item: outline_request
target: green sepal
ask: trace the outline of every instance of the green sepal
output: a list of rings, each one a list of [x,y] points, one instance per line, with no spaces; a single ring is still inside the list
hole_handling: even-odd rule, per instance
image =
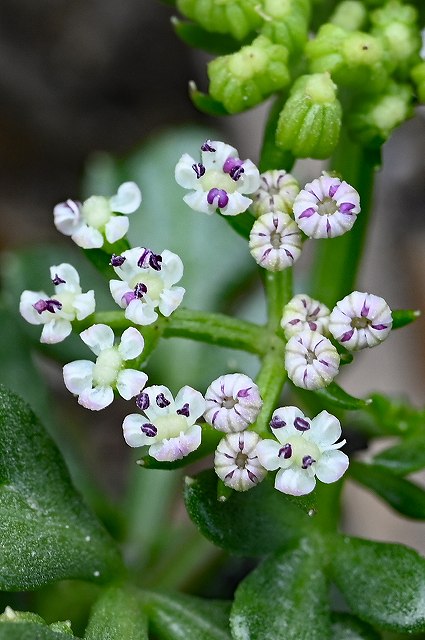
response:
[[[93,606],[83,640],[148,640],[148,622],[140,604],[140,600],[132,590],[116,587],[112,587],[105,591]]]
[[[212,55],[226,55],[236,51],[240,48],[241,43],[229,35],[213,33],[207,31],[195,23],[181,20],[174,16],[171,20],[172,25],[177,36],[186,44],[191,47],[201,49]]]
[[[229,113],[223,105],[222,103],[214,99],[209,95],[197,89],[196,85],[192,80],[189,84],[189,96],[195,107],[205,114],[212,116],[222,116],[229,115]]]
[[[354,480],[372,490],[385,501],[395,510],[407,517],[421,520],[425,519],[425,491],[415,484],[398,476],[395,475],[388,470],[368,464],[352,461],[349,468],[349,474]]]
[[[321,398],[326,403],[328,403],[336,407],[347,410],[359,410],[364,409],[371,404],[371,399],[361,399],[350,395],[334,382],[332,382],[326,387],[313,392]]]
[[[423,595],[425,591],[425,559],[413,550],[402,545],[382,543],[344,536],[336,536],[332,542],[330,558],[333,579],[342,593],[346,602],[354,614],[374,626],[387,630],[408,633],[425,631],[425,609],[423,603]]]
[[[256,487],[246,492],[240,493],[233,491],[231,496],[224,502],[217,500],[217,487],[218,479],[213,470],[207,470],[192,478],[187,478],[184,493],[185,504],[190,517],[203,535],[217,545],[237,555],[262,556],[288,545],[297,540],[303,531],[309,530],[313,521],[307,513],[319,512],[315,495],[297,498],[285,495],[274,489],[272,477],[268,477]]]
[[[333,612],[331,613],[332,631],[332,640],[381,640],[381,636],[368,624],[362,621],[356,617],[347,613]]]
[[[410,435],[423,434],[423,426],[425,422],[425,410],[416,409],[407,403],[399,400],[390,398],[382,394],[375,393],[370,395],[372,402],[368,407],[368,412],[374,420],[374,425],[377,435],[394,435],[406,437]]]
[[[425,468],[425,436],[422,432],[402,440],[395,445],[377,454],[373,459],[373,464],[389,471],[393,474],[404,476],[421,470]],[[422,419],[424,423],[425,421],[425,415]]]
[[[419,318],[422,313],[418,310],[392,310],[392,316],[393,320],[392,329],[396,329],[401,328],[413,322]]]
[[[257,4],[257,0],[232,0],[224,2],[216,2],[216,0],[177,0],[177,6],[181,13],[188,18],[197,22],[206,30],[214,33],[229,34],[238,40],[243,40],[246,36],[257,28],[261,23],[261,18],[256,9]]]
[[[330,616],[328,609],[328,585],[323,569],[324,557],[314,539],[300,539],[298,548],[275,554],[268,558],[241,582],[236,592],[230,619],[233,640],[298,640],[306,638],[310,640],[332,640]]]
[[[269,38],[272,42],[284,45],[288,50],[291,56],[301,53],[308,38],[308,29],[311,9],[310,4],[310,0],[289,0],[289,2],[284,2],[273,0],[265,0],[263,6],[262,10],[267,17],[261,28],[260,33]]]

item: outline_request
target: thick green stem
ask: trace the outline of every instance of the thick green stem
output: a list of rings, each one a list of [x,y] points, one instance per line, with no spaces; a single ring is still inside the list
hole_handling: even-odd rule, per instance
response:
[[[280,272],[275,272],[265,271],[263,278],[267,302],[268,320],[268,326],[271,332],[280,334],[280,323],[284,306],[287,304],[292,297],[292,269],[287,269]]]
[[[266,436],[270,435],[268,427],[271,415],[279,400],[283,386],[287,378],[286,371],[284,365],[284,356],[285,342],[276,336],[271,340],[269,349],[262,362],[261,368],[256,380],[263,402],[263,406],[260,414],[255,424],[254,429],[260,436]]]

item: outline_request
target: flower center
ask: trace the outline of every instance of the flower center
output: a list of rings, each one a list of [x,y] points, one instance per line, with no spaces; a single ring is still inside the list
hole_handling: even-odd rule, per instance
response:
[[[318,214],[322,216],[327,215],[333,215],[338,209],[336,202],[332,198],[328,197],[324,197],[322,201],[317,204],[317,210]]]
[[[60,293],[61,294],[56,295],[56,299],[61,303],[62,307],[61,309],[62,313],[71,316],[69,319],[74,319],[75,315],[74,303],[75,299],[75,294],[70,292],[65,291]]]
[[[301,467],[303,466],[303,462],[306,458],[311,459],[315,461],[319,460],[321,455],[320,451],[316,444],[305,438],[303,435],[291,437],[290,444],[292,449],[292,453],[291,460],[296,466]]]
[[[224,397],[222,403],[222,407],[226,409],[232,409],[238,402],[238,400],[236,400],[232,397]]]
[[[228,193],[232,193],[236,191],[238,185],[237,181],[233,180],[231,176],[222,171],[214,170],[209,169],[199,180],[200,185],[201,184],[203,190],[207,192],[214,188],[221,189]]]
[[[247,454],[245,454],[241,452],[240,452],[236,455],[235,462],[236,466],[240,469],[244,469],[246,465],[248,458]]]
[[[356,317],[352,319],[351,323],[351,327],[357,329],[362,329],[367,327],[371,324],[371,320],[365,317]]]
[[[161,294],[164,288],[164,284],[162,279],[160,275],[155,273],[149,272],[147,269],[146,272],[141,273],[140,271],[135,275],[133,279],[129,281],[129,285],[134,289],[139,283],[143,283],[146,287],[147,291],[146,295],[155,302],[159,301],[160,294]]]
[[[308,365],[312,365],[317,358],[314,352],[309,349],[308,348],[306,355],[305,353],[305,358],[306,362]]]
[[[111,217],[111,209],[108,200],[101,196],[93,196],[85,201],[82,207],[82,215],[86,223],[90,226],[99,229],[107,223]]]
[[[122,365],[122,359],[116,347],[112,347],[102,351],[97,358],[93,372],[93,380],[94,386],[112,386],[116,381],[117,377]]]
[[[158,431],[157,435],[159,440],[167,439],[179,436],[180,432],[186,432],[188,428],[188,424],[186,419],[183,415],[169,414],[170,415],[160,416],[155,419],[155,425]]]
[[[279,249],[281,245],[281,234],[275,231],[271,233],[270,238],[270,243],[274,249]]]

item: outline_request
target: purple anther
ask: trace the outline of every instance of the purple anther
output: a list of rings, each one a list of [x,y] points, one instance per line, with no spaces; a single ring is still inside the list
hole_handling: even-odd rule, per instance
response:
[[[149,264],[154,270],[159,271],[161,270],[162,256],[158,254],[151,252],[151,254],[149,257]]]
[[[216,199],[216,206],[219,208],[223,208],[227,206],[229,199],[227,194],[225,190],[220,189],[216,188],[212,188],[207,195],[207,202],[212,205]]]
[[[286,459],[289,459],[292,455],[292,447],[290,443],[287,443],[281,447],[278,453],[278,457],[282,457]]]
[[[149,423],[146,423],[141,426],[141,431],[148,437],[155,437],[157,434],[157,429],[153,424]]]
[[[258,481],[258,479],[256,475],[251,471],[247,469],[247,473],[248,477],[253,484],[256,484]]]
[[[139,259],[138,258],[137,266],[140,268],[147,268],[149,263],[149,257],[151,253],[151,250],[144,248],[143,252]]]
[[[329,189],[328,194],[330,198],[334,198],[333,197],[338,189],[340,185],[341,184],[333,184],[335,185],[331,185]]]
[[[310,467],[312,464],[316,462],[310,455],[307,455],[303,457],[302,462],[302,469],[306,469]]]
[[[353,203],[342,203],[339,207],[339,211],[344,214],[350,214],[351,216],[351,211],[355,206],[355,204]]]
[[[237,397],[240,398],[247,398],[249,395],[252,388],[253,387],[247,387],[249,388],[239,390],[237,393]]]
[[[273,429],[277,429],[282,428],[286,426],[286,422],[277,416],[274,416],[270,422],[270,427]]]
[[[114,267],[120,267],[124,263],[126,259],[124,256],[113,254],[111,257],[110,263],[109,264]]]
[[[294,421],[294,427],[298,430],[303,432],[309,430],[310,428],[310,423],[306,420],[300,417],[296,417]]]
[[[134,294],[136,298],[141,299],[146,294],[148,290],[147,286],[143,283],[137,283],[134,288]]]
[[[135,401],[137,407],[141,410],[146,410],[149,406],[150,404],[149,395],[143,391],[136,396]]]
[[[354,328],[346,332],[339,338],[339,342],[341,342],[341,343],[349,341],[352,337],[354,333]]]
[[[299,217],[300,219],[303,218],[308,218],[310,217],[316,213],[316,211],[315,209],[311,207],[303,211]]]
[[[184,417],[189,417],[190,414],[189,409],[189,405],[190,404],[186,403],[182,406],[182,408],[177,410],[176,413],[179,415],[186,416]]]
[[[308,321],[308,323],[310,330],[315,331],[317,330],[317,323],[316,323],[312,321]]]
[[[371,328],[378,330],[383,330],[388,328],[388,326],[384,324],[373,325],[372,323]]]
[[[361,311],[361,317],[367,317],[369,313],[370,309],[370,308],[366,303],[366,299],[365,302],[363,304]]]
[[[214,152],[217,150],[210,145],[211,140],[206,140],[205,143],[203,143],[201,147],[201,151],[208,152]]]
[[[161,393],[156,396],[156,403],[159,408],[164,408],[170,405],[170,401],[167,399],[163,393]]]
[[[196,174],[197,179],[201,178],[205,173],[206,170],[204,165],[201,163],[194,163],[192,166],[192,168]]]
[[[301,320],[299,319],[294,319],[290,321],[289,320],[288,324],[293,325],[295,325],[301,322]]]
[[[66,282],[66,281],[62,279],[57,275],[59,274],[55,274],[55,276],[52,280],[52,284],[55,286],[57,286],[60,284],[65,284]]]
[[[38,313],[40,314],[45,311],[49,311],[50,313],[54,313],[57,311],[62,309],[62,304],[57,300],[53,299],[49,299],[45,300],[41,299],[36,302],[33,306]]]
[[[134,292],[132,291],[128,291],[123,295],[121,299],[127,307],[130,303],[130,302],[136,299],[136,296]]]
[[[228,157],[223,166],[223,171],[229,174],[232,179],[236,181],[240,178],[241,174],[244,173],[243,165],[243,161],[238,158]]]

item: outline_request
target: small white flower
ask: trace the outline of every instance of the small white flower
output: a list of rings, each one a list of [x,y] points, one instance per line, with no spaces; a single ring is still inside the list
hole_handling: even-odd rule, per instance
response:
[[[358,350],[368,347],[373,347],[379,344],[389,335],[392,327],[392,315],[389,307],[383,298],[372,294],[355,291],[338,302],[331,313],[329,321],[329,329],[336,340],[349,350]]]
[[[135,324],[144,325],[152,324],[159,316],[155,310],[157,306],[162,314],[167,317],[180,305],[185,292],[185,288],[173,286],[183,276],[183,265],[179,256],[165,249],[161,254],[155,254],[151,250],[141,247],[137,247],[123,252],[121,256],[113,256],[111,262],[116,273],[122,280],[110,280],[110,291],[116,303],[125,310],[125,316]]]
[[[298,181],[289,173],[284,170],[270,170],[260,174],[260,185],[256,192],[252,195],[253,202],[251,208],[254,214],[258,216],[271,211],[280,211],[292,216],[292,209],[295,198],[300,190]]]
[[[330,310],[322,303],[312,298],[305,294],[297,294],[290,300],[284,308],[281,321],[281,325],[287,339],[307,329],[320,333],[324,335],[328,333],[329,316]]]
[[[137,210],[140,205],[142,198],[139,187],[133,182],[125,182],[118,189],[117,193],[109,199],[102,196],[92,196],[82,203],[70,199],[55,206],[54,211],[54,222],[57,229],[65,235],[70,236],[77,245],[85,249],[98,248],[102,247],[105,239],[112,244],[125,236],[129,227],[129,221],[127,216]]]
[[[198,448],[201,442],[202,431],[200,426],[195,423],[205,410],[205,401],[201,393],[188,386],[183,387],[178,393],[175,400],[167,387],[160,385],[156,385],[146,388],[136,399],[137,406],[142,410],[144,415],[136,414],[129,415],[124,419],[123,426],[124,439],[129,446],[138,447],[149,445],[149,455],[160,461],[174,461],[182,458]]]
[[[298,259],[301,253],[302,241],[301,234],[296,224],[290,216],[279,211],[265,213],[260,216],[254,224],[251,231],[249,241],[250,252],[258,264],[268,270],[273,271],[280,271],[293,266],[294,262]]]
[[[70,392],[78,396],[78,402],[85,408],[98,411],[113,403],[114,393],[115,388],[124,399],[128,400],[140,393],[147,381],[147,375],[143,372],[125,367],[125,361],[134,359],[142,353],[144,346],[144,339],[138,330],[132,327],[125,330],[118,345],[114,345],[114,332],[110,327],[104,324],[96,324],[79,334],[81,338],[97,357],[96,362],[85,360],[74,361],[64,366],[63,371],[65,385]]]
[[[277,409],[273,414],[270,425],[273,434],[277,440],[267,439],[261,441],[257,446],[256,450],[260,463],[269,471],[279,469],[275,481],[275,488],[284,493],[297,496],[308,494],[314,489],[317,477],[320,481],[328,484],[337,481],[345,472],[349,464],[348,456],[337,449],[345,444],[345,440],[336,442],[341,435],[341,427],[337,418],[327,412],[323,411],[312,420],[308,418],[296,407],[291,406]]]
[[[53,344],[63,341],[72,331],[72,320],[82,320],[95,312],[95,299],[93,289],[83,294],[81,287],[78,273],[72,265],[64,263],[50,268],[51,279],[55,292],[51,298],[43,291],[37,292],[26,290],[21,294],[19,310],[21,314],[28,323],[36,325],[44,324],[39,342]]]
[[[312,238],[330,238],[342,235],[351,229],[360,210],[359,195],[357,191],[347,183],[329,175],[325,174],[305,185],[304,189],[296,196],[293,207],[296,223],[305,234]]]
[[[256,432],[248,431],[243,432],[228,434],[219,443],[215,453],[214,463],[215,471],[224,484],[237,491],[245,491],[251,489],[263,480],[267,473],[266,469],[260,464],[256,451],[256,447],[261,440]]]
[[[242,194],[250,194],[257,190],[260,181],[258,169],[251,160],[239,160],[237,149],[222,142],[208,140],[201,146],[201,159],[199,163],[187,153],[182,156],[176,166],[175,173],[176,182],[181,186],[192,191],[182,199],[195,211],[211,214],[218,210],[224,215],[234,216],[247,210],[253,201]]]
[[[206,409],[204,414],[205,420],[217,430],[229,433],[242,431],[255,422],[263,403],[257,386],[247,375],[235,373],[221,376],[212,382],[205,393]]]
[[[337,375],[339,368],[340,358],[336,349],[328,339],[318,332],[309,330],[304,331],[290,338],[286,345],[285,352],[285,367],[289,377],[296,386],[310,390],[314,390],[326,387],[333,379]]]

